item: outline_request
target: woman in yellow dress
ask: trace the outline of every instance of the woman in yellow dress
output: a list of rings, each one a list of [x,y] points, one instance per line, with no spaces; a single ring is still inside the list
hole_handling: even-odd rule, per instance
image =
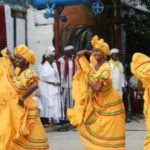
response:
[[[144,89],[144,112],[146,124],[147,132],[144,143],[144,150],[150,150],[150,57],[147,56],[141,53],[135,53],[132,58],[131,66],[131,70],[134,75],[141,81]]]
[[[15,99],[16,101],[18,98],[17,94],[13,87],[11,85],[8,79],[12,77],[12,67],[11,69],[12,64],[7,54],[7,49],[5,49],[0,51],[0,122],[1,120],[0,127],[0,150],[11,150],[11,145],[16,129],[17,131],[17,126],[16,126],[18,121],[21,116],[19,115],[21,110],[20,111],[20,106],[16,103],[18,102],[13,100]]]
[[[29,64],[34,64],[35,62],[35,54],[24,45],[21,45],[15,48],[15,56],[14,63],[17,68],[17,71],[14,77],[12,78],[9,76],[4,66],[4,72],[6,72],[6,74],[3,82],[5,86],[4,85],[5,90],[3,91],[7,91],[7,95],[2,94],[2,98],[7,100],[8,105],[7,106],[7,110],[5,107],[5,112],[2,113],[5,118],[8,122],[5,127],[11,130],[9,132],[6,137],[9,137],[9,142],[7,139],[4,135],[6,135],[6,133],[1,136],[3,138],[2,145],[4,145],[5,149],[0,149],[1,150],[28,150],[26,149],[35,150],[48,150],[48,140],[45,132],[40,120],[38,112],[38,108],[36,103],[32,97],[31,95],[34,90],[38,87],[38,77],[34,71],[34,70],[29,67]],[[2,124],[0,127],[4,124],[2,122]],[[4,108],[4,104],[3,107],[1,108]],[[19,67],[19,72],[18,70]]]
[[[78,64],[78,69],[73,79],[73,86],[72,93],[74,101],[75,101],[74,108],[68,110],[68,117],[72,125],[76,126],[79,133],[80,133],[80,137],[85,149],[86,150],[125,150],[125,119],[124,106],[121,97],[117,91],[112,87],[112,83],[109,63],[107,61],[107,57],[109,54],[109,47],[107,43],[103,39],[99,39],[98,36],[94,36],[91,42],[93,46],[93,51],[91,52],[85,50],[78,52],[78,56],[77,60]],[[91,63],[89,63],[84,54],[91,53]]]

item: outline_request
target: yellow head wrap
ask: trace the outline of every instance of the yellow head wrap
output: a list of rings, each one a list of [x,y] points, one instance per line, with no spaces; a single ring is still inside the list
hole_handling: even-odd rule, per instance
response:
[[[99,39],[97,35],[96,35],[92,38],[91,43],[94,48],[98,48],[99,49],[107,56],[111,55],[110,54],[109,46],[106,42],[105,43],[103,39]]]
[[[135,53],[132,58],[131,67],[131,71],[136,77],[144,82],[147,81],[145,82],[150,82],[150,57],[147,56],[141,53]]]
[[[17,54],[21,55],[23,57],[27,60],[28,63],[33,64],[36,62],[36,57],[34,52],[29,49],[28,48],[28,47],[24,45],[20,45],[18,46],[14,49],[14,53]]]

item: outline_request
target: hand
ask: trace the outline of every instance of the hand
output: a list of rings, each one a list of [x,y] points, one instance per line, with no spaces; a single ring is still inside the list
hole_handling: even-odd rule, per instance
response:
[[[89,78],[87,81],[88,86],[89,85],[93,84],[92,83],[92,82]]]
[[[41,95],[39,91],[34,93],[33,92],[33,96],[41,97]]]
[[[88,51],[86,50],[82,50],[78,52],[77,55],[78,56],[86,55],[84,54]]]
[[[60,86],[60,83],[54,83],[54,86]]]
[[[21,107],[24,107],[24,99],[23,98],[19,98],[18,103]]]

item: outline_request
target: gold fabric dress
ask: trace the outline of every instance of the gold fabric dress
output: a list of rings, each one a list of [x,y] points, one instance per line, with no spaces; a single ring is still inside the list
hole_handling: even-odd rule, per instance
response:
[[[19,105],[17,104],[18,96],[15,90],[11,85],[8,79],[8,78],[10,79],[12,75],[11,63],[9,58],[7,57],[0,57],[0,122],[1,120],[0,127],[0,150],[11,150],[11,143],[16,132],[18,127],[17,127],[19,120],[20,116],[21,117],[20,113],[21,115],[22,110],[21,110]]]
[[[28,150],[26,149],[35,150],[48,150],[48,140],[44,129],[41,123],[39,116],[38,108],[36,103],[32,97],[33,96],[29,96],[25,101],[25,108],[23,108],[24,112],[22,113],[22,117],[18,131],[13,141],[12,145],[12,149],[15,150]],[[19,94],[20,95],[22,95],[24,92],[29,86],[33,81],[37,81],[38,80],[38,76],[35,73],[31,68],[24,70],[20,75],[17,75],[13,78],[12,83],[13,86]]]
[[[79,68],[74,77],[73,83],[73,87],[72,92],[75,103],[74,108],[68,110],[68,117],[72,125],[76,126],[78,131],[79,131],[81,140],[86,150],[125,150],[125,119],[124,106],[121,98],[118,92],[112,87],[110,69],[108,63],[104,63],[98,70],[93,69],[95,65],[90,65],[84,56],[80,57],[78,62]],[[95,82],[99,81],[103,82],[103,89],[99,92],[94,92],[87,84],[87,78]]]
[[[48,140],[46,134],[39,118],[37,105],[33,99],[32,97],[28,97],[25,102],[25,106],[24,108],[18,105],[18,101],[19,97],[29,86],[32,82],[38,79],[37,75],[36,75],[32,69],[28,69],[21,73],[21,75],[17,76],[12,79],[12,76],[11,63],[8,57],[0,57],[0,121],[1,119],[0,128],[0,150],[29,150],[27,149],[34,150],[48,150]]]
[[[142,81],[144,89],[145,89],[144,92],[144,112],[143,112],[145,116],[146,126],[147,131],[144,143],[144,150],[150,150],[150,57],[147,56],[141,53],[135,53],[133,56],[131,64],[131,70],[134,75],[141,81]]]

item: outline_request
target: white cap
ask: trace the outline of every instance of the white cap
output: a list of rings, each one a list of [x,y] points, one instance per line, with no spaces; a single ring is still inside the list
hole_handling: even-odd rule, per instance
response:
[[[115,48],[112,48],[110,51],[111,54],[115,53],[119,53],[119,49]]]
[[[65,47],[64,48],[65,51],[74,49],[74,46],[73,45],[69,45]]]
[[[55,51],[55,50],[54,46],[50,46],[52,45],[48,46],[47,50],[45,51]]]
[[[47,50],[45,52],[45,57],[49,57],[51,55],[55,55],[55,48],[52,46],[48,46]]]

